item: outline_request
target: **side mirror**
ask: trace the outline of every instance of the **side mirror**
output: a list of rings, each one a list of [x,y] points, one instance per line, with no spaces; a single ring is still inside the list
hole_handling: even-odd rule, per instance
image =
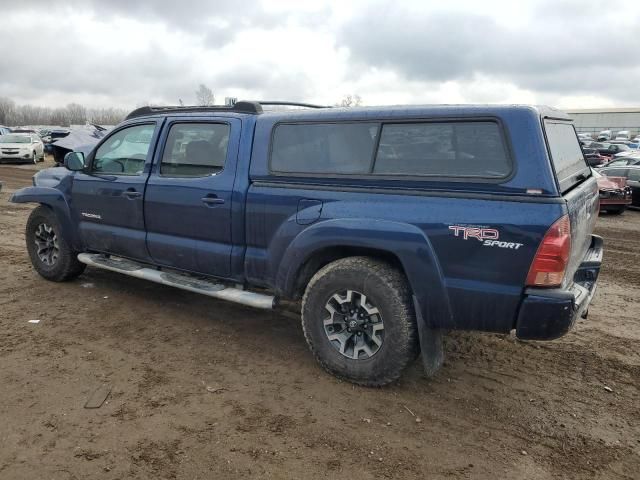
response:
[[[84,154],[81,152],[70,152],[65,155],[64,160],[64,166],[68,169],[72,171],[78,171],[83,170],[85,166],[84,159]]]

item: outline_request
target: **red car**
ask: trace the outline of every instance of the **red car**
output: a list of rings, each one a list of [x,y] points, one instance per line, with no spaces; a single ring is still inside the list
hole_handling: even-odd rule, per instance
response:
[[[632,200],[632,189],[626,185],[626,178],[622,177],[610,177],[602,175],[594,170],[599,190],[600,210],[615,214],[621,214],[626,210],[627,206],[631,204]]]

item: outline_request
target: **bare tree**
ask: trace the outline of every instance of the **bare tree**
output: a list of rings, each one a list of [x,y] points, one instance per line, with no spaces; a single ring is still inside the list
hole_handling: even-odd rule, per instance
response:
[[[197,104],[201,106],[205,106],[214,105],[215,99],[214,95],[212,90],[205,85],[200,83],[198,90],[195,91]]]
[[[7,125],[11,123],[12,117],[15,112],[15,104],[12,100],[5,97],[0,97],[0,125]]]
[[[125,118],[128,113],[128,111],[122,109],[108,108],[102,108],[98,109],[89,109],[87,112],[87,117],[89,122],[94,124],[103,125],[115,125],[121,122]]]
[[[68,111],[64,108],[57,108],[53,110],[50,116],[48,124],[61,126],[68,127],[70,126]],[[24,122],[24,124],[32,122]]]
[[[82,105],[75,103],[71,103],[62,108],[57,108],[29,105],[16,105],[14,101],[4,97],[0,97],[0,125],[14,126],[43,125],[60,126],[81,125],[87,122],[104,125],[114,125],[119,123],[127,116],[128,110],[110,108],[87,109]]]
[[[75,103],[71,103],[66,106],[67,115],[67,119],[70,124],[81,125],[86,124],[87,116],[85,107],[79,104]]]
[[[342,99],[336,106],[345,107],[352,107],[361,106],[362,104],[362,98],[357,94],[346,94]]]

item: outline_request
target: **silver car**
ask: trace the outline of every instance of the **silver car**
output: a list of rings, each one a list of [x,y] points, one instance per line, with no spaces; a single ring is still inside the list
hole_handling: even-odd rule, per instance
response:
[[[37,134],[29,134],[12,133],[0,136],[0,162],[11,161],[25,163],[36,163],[44,160],[44,146],[41,140]]]

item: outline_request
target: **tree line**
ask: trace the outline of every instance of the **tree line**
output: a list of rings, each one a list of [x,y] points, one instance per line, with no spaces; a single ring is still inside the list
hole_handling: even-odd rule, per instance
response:
[[[67,127],[71,125],[83,125],[87,122],[102,125],[115,125],[122,121],[129,112],[123,109],[113,108],[88,108],[76,103],[71,103],[64,107],[55,108],[30,105],[18,105],[13,100],[0,96],[0,125],[11,126],[42,125],[47,125]]]

